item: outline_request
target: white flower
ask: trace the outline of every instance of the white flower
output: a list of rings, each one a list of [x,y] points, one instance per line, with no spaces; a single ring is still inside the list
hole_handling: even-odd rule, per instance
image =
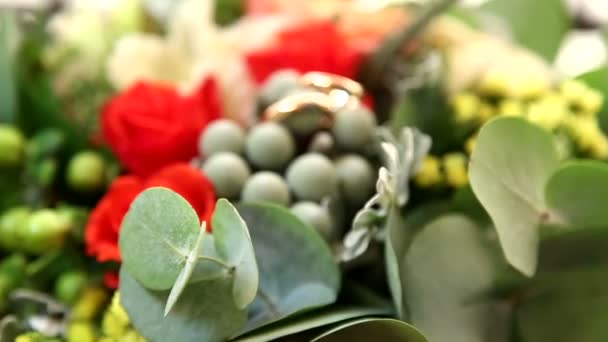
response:
[[[51,40],[44,52],[44,62],[48,67],[57,72],[56,79],[60,89],[69,87],[76,79],[91,79],[99,76],[103,68],[103,63],[111,49],[113,43],[117,38],[125,33],[134,31],[138,28],[141,18],[141,4],[139,0],[98,0],[73,0],[66,3],[64,9],[53,16],[49,22],[47,27]]]
[[[277,17],[246,18],[226,28],[217,27],[213,21],[213,12],[214,1],[200,0],[185,0],[178,7],[168,23],[168,32],[166,37],[142,34],[129,35],[119,41],[107,62],[106,70],[108,79],[114,87],[121,90],[140,80],[161,82],[175,85],[182,93],[188,93],[197,87],[203,79],[211,76],[217,79],[221,88],[224,106],[227,116],[242,122],[250,121],[255,106],[255,86],[250,76],[243,57],[245,52],[267,43],[277,31],[287,23],[286,19]]]

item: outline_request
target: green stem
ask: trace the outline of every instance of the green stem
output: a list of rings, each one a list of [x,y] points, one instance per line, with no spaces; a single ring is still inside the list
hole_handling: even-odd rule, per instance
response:
[[[221,260],[217,258],[209,256],[202,255],[197,258],[200,260],[204,260],[209,261],[215,263],[224,268],[230,272],[231,272],[234,270],[234,266],[232,266]]]
[[[386,70],[390,65],[393,58],[397,55],[401,48],[409,43],[428,26],[431,21],[446,10],[458,0],[438,0],[425,7],[411,25],[404,26],[402,30],[397,32],[386,39],[380,47],[370,58],[364,71],[369,87],[378,88],[384,75],[386,74]]]

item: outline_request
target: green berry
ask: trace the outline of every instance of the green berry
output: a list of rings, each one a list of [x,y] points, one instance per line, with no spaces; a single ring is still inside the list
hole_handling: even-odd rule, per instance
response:
[[[332,130],[338,145],[347,150],[360,150],[367,145],[372,142],[373,137],[376,127],[376,119],[373,113],[362,107],[363,108],[351,109],[344,109],[337,112]]]
[[[333,237],[333,226],[331,217],[327,209],[318,204],[313,202],[304,201],[294,204],[291,208],[292,213],[306,223],[310,224],[327,242],[331,241]]]
[[[210,124],[202,133],[199,140],[199,154],[207,158],[218,152],[232,152],[238,154],[242,153],[244,145],[245,135],[244,131],[238,124],[231,120],[227,119],[220,119],[222,120],[217,120]]]
[[[338,158],[335,163],[339,185],[342,195],[347,202],[354,206],[359,207],[365,203],[372,195],[376,178],[374,170],[368,161],[359,155],[350,154]]]
[[[308,150],[311,152],[317,152],[325,155],[329,154],[334,150],[335,142],[333,136],[327,132],[323,131],[316,133],[312,138]]]
[[[246,153],[248,158],[254,166],[262,169],[273,170],[280,170],[292,159],[295,153],[295,143],[293,138],[285,127],[279,124],[272,122],[267,122],[255,126],[250,132],[246,142]]]
[[[22,234],[24,226],[28,220],[31,214],[31,210],[26,207],[17,207],[7,210],[0,218],[0,244],[5,248],[9,250],[16,250],[21,248],[23,238]]]
[[[73,156],[70,160],[67,167],[67,183],[71,189],[81,192],[92,192],[101,189],[105,183],[106,177],[106,163],[100,154],[94,151],[82,151]]]
[[[267,106],[270,105],[286,96],[290,91],[298,87],[298,82],[299,74],[293,70],[283,70],[274,73],[265,81],[261,88],[259,96],[263,106]]]
[[[72,304],[76,302],[82,292],[86,287],[88,282],[86,273],[79,271],[68,271],[61,274],[56,280],[54,289],[55,297],[61,301],[66,304]]]
[[[290,204],[290,194],[287,184],[281,176],[273,172],[266,171],[262,171],[256,173],[248,180],[243,189],[241,196],[241,201],[261,201],[272,202],[286,206]]]
[[[287,181],[289,186],[298,198],[302,200],[319,201],[332,194],[336,191],[338,182],[335,168],[332,162],[326,157],[318,153],[307,153],[297,158],[288,168],[286,174]]]
[[[19,164],[23,160],[25,147],[25,139],[19,130],[14,127],[15,126],[4,124],[0,124],[0,166],[13,166]]]
[[[29,252],[35,254],[41,254],[50,250],[55,250],[62,247],[70,226],[63,216],[59,215],[56,211],[49,209],[44,209],[35,212],[30,216],[23,228],[24,245],[24,249]]]
[[[203,164],[203,170],[206,176],[210,179],[214,186],[216,194],[218,198],[226,198],[233,199],[238,197],[244,184],[249,177],[251,172],[249,167],[242,157],[232,152],[221,152],[213,155]]]

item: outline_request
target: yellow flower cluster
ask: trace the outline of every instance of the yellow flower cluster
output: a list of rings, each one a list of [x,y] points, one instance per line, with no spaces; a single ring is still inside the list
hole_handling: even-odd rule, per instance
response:
[[[112,301],[105,314],[102,321],[102,325],[103,337],[98,340],[98,342],[146,342],[145,338],[138,334],[136,330],[131,326],[129,318],[126,312],[120,303],[118,291],[113,296]]]
[[[521,116],[551,132],[558,134],[562,134],[570,140],[575,150],[582,155],[600,159],[608,158],[608,138],[600,128],[597,116],[602,107],[604,99],[601,93],[578,80],[568,80],[561,83],[558,87],[551,89],[531,79],[528,83],[522,84],[517,97],[507,95],[506,86],[508,79],[506,75],[499,75],[494,73],[486,75],[473,90],[457,94],[451,99],[451,103],[455,118],[458,123],[469,125],[475,130],[480,127],[487,121],[496,116]],[[470,154],[475,142],[475,134],[465,142],[463,149]]]
[[[72,311],[71,320],[66,330],[66,342],[146,342],[146,340],[134,330],[130,323],[129,317],[126,312],[120,304],[118,291],[115,293],[109,305],[103,315],[101,328],[101,332],[95,327],[94,320],[98,315],[107,303],[108,297],[106,290],[95,288],[86,289]]]
[[[424,159],[419,170],[414,179],[415,183],[420,187],[424,188],[444,186],[448,186],[456,188],[462,187],[468,184],[467,165],[468,160],[466,154],[459,152],[453,152],[444,155],[440,158],[430,155]]]

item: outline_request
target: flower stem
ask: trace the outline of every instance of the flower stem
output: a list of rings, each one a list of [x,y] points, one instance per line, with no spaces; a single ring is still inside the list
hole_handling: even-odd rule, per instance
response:
[[[232,266],[221,260],[217,258],[209,256],[202,255],[197,258],[200,260],[206,260],[215,263],[224,268],[230,272],[231,272],[234,270],[234,266]]]

